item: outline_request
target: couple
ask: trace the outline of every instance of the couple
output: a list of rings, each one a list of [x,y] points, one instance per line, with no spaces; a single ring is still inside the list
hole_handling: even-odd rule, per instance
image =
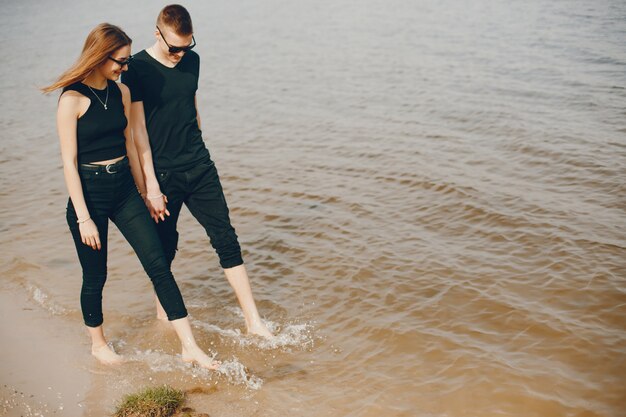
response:
[[[153,284],[157,299],[157,317],[170,320],[182,344],[182,359],[209,369],[216,369],[220,363],[209,358],[195,341],[181,294],[170,269],[177,249],[178,234],[176,226],[183,202],[204,228],[243,310],[248,332],[268,338],[273,336],[261,320],[255,304],[235,231],[230,222],[229,213],[216,168],[202,139],[196,97],[199,73],[199,56],[190,50],[195,46],[191,17],[181,5],[168,5],[159,13],[155,32],[156,42],[149,48],[140,52],[131,60],[131,40],[118,26],[99,24],[88,36],[78,61],[51,85],[42,89],[47,93],[63,88],[58,104],[57,117],[65,181],[69,192],[67,219],[83,272],[83,281],[80,299],[84,321],[92,338],[92,354],[103,363],[117,363],[123,360],[107,344],[103,331],[102,292],[106,280],[108,220],[112,220],[134,249]],[[123,84],[115,83],[121,75]]]

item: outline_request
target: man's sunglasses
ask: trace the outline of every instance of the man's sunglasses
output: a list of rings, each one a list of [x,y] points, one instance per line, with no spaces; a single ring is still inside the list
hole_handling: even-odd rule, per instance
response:
[[[194,38],[192,34],[192,44],[189,45],[184,47],[173,46],[168,43],[165,38],[159,27],[157,25],[157,30],[158,30],[162,38],[168,47],[169,49],[169,53],[175,54],[176,53],[182,52],[186,52],[190,50],[196,46],[195,38]]]
[[[118,60],[110,56],[107,58],[109,59],[120,65],[122,67],[129,64],[133,58],[133,57],[131,54],[129,57],[124,60]]]

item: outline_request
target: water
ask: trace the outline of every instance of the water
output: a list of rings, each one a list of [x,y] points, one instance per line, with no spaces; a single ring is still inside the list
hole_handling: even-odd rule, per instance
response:
[[[97,387],[113,380],[115,388],[93,389],[81,404],[86,416],[109,410],[122,394],[149,383],[168,382],[186,389],[196,385],[216,389],[194,398],[194,406],[215,416],[622,416],[626,392],[626,90],[626,4],[621,1],[399,1],[356,0],[292,2],[271,0],[231,2],[186,2],[194,20],[197,49],[202,59],[198,101],[206,141],[218,166],[262,315],[281,337],[272,345],[241,335],[243,322],[232,294],[203,233],[187,211],[180,217],[181,247],[174,268],[201,344],[228,364],[219,374],[204,374],[179,364],[174,335],[153,323],[152,293],[138,261],[117,231],[113,232],[104,308],[109,334],[116,348],[136,360],[124,369],[105,369],[85,358]],[[80,270],[64,220],[65,192],[54,124],[56,96],[42,97],[34,88],[50,82],[77,57],[87,32],[102,20],[121,25],[134,40],[134,52],[151,45],[154,20],[162,4],[114,1],[99,9],[87,2],[4,1],[0,28],[5,75],[0,82],[2,142],[0,181],[3,286],[19,287],[54,320],[80,329]]]

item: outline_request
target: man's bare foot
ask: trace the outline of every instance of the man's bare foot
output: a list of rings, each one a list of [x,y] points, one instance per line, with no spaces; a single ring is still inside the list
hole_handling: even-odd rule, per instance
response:
[[[207,355],[198,347],[187,349],[186,350],[184,346],[182,349],[182,358],[184,362],[190,363],[194,363],[205,369],[216,370],[221,364],[221,362],[212,359]]]
[[[101,363],[109,365],[122,363],[124,361],[123,357],[114,352],[107,344],[97,347],[92,347],[92,355],[98,359]]]
[[[248,326],[247,330],[248,334],[251,334],[267,338],[268,339],[272,339],[274,336],[269,330],[264,323],[260,322],[255,323],[254,325]]]

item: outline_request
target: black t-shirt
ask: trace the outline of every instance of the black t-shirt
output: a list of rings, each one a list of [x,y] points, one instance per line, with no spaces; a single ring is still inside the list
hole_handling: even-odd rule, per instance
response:
[[[63,92],[70,90],[76,91],[90,99],[91,103],[87,110],[77,121],[77,160],[79,164],[103,161],[126,155],[126,148],[124,130],[128,124],[125,115],[121,92],[118,85],[113,81],[107,79],[107,87],[101,90],[90,88],[81,82],[77,82],[63,88]],[[103,103],[107,105],[105,110]]]
[[[127,71],[122,76],[122,82],[128,86],[131,92],[131,101],[143,101],[146,124],[153,156],[154,163],[156,170],[186,170],[211,158],[202,138],[202,133],[198,125],[195,98],[198,85],[200,58],[194,51],[188,51],[174,68],[166,67],[143,50],[135,55]]]

